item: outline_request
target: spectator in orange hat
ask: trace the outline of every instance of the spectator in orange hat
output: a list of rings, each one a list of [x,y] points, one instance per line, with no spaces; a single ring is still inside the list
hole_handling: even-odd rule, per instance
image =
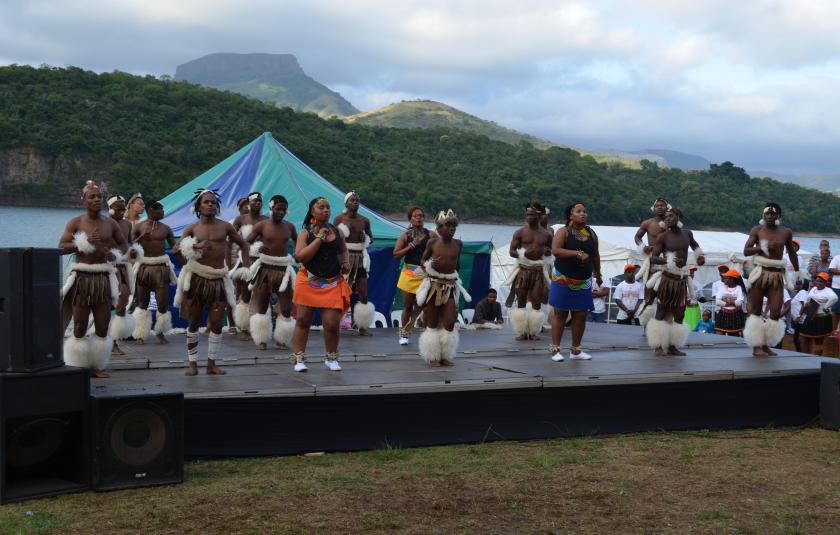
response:
[[[715,319],[715,333],[733,336],[740,336],[744,330],[745,316],[742,307],[745,296],[740,273],[736,270],[731,268],[722,274],[725,285],[719,289],[715,297],[716,304],[720,307]]]
[[[620,324],[627,325],[640,325],[637,313],[644,300],[644,284],[640,281],[636,281],[635,277],[637,270],[636,266],[632,264],[626,264],[624,267],[624,280],[616,286],[613,295],[613,301],[619,308],[616,321]]]
[[[838,299],[834,291],[826,286],[830,276],[827,272],[820,272],[814,280],[814,285],[807,294],[804,305],[798,314],[802,324],[800,331],[800,337],[806,341],[806,352],[822,356],[823,343],[825,339],[832,331],[831,309]]]

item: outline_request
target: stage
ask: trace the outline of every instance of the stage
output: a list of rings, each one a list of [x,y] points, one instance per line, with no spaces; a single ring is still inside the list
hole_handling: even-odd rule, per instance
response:
[[[647,347],[640,327],[589,323],[584,338],[584,350],[593,355],[592,361],[551,362],[548,352],[550,332],[537,341],[517,342],[508,325],[502,330],[463,330],[455,367],[429,368],[417,354],[417,332],[408,346],[399,346],[395,329],[376,329],[370,338],[343,330],[340,345],[342,372],[329,372],[322,363],[324,351],[321,331],[312,330],[308,351],[308,373],[294,373],[287,350],[257,351],[253,343],[239,341],[235,335],[225,335],[218,362],[228,373],[222,376],[186,376],[184,335],[170,335],[168,346],[150,338],[144,346],[122,341],[125,357],[111,357],[110,379],[91,380],[92,391],[117,395],[151,392],[183,392],[185,397],[185,453],[190,456],[264,455],[554,437],[640,431],[802,425],[816,419],[819,411],[820,358],[781,350],[778,357],[755,358],[740,338],[691,333],[685,357],[655,357]],[[200,365],[206,355],[207,337],[202,335],[199,349]],[[564,355],[568,355],[569,331],[564,335]]]

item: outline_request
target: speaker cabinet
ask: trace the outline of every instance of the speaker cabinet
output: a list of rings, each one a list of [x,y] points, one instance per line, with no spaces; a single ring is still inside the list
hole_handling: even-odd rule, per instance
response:
[[[91,397],[92,407],[94,456],[92,466],[92,487],[97,490],[109,490],[179,483],[183,482],[183,394],[144,394],[137,395],[123,394],[118,395],[96,394]]]
[[[0,253],[0,372],[30,372],[62,366],[62,344],[63,340],[61,302],[61,263],[58,249],[19,248],[1,248]]]
[[[836,429],[840,429],[840,362],[822,362],[821,367],[820,410],[820,417],[821,425],[828,428]]]
[[[0,504],[89,489],[90,459],[89,421],[88,416],[89,370],[70,367],[62,367],[35,373],[0,374],[0,443],[3,447],[0,451]]]

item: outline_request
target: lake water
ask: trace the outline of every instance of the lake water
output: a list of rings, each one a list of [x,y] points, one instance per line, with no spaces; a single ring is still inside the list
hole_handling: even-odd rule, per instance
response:
[[[10,207],[0,206],[0,247],[55,247],[68,219],[80,214],[82,210],[57,208],[21,207]],[[463,224],[458,227],[455,237],[467,241],[490,241],[497,247],[508,244],[513,233],[519,227],[507,225],[473,224]],[[820,237],[800,237],[802,249],[817,253]],[[840,238],[828,238],[833,252],[840,252]]]

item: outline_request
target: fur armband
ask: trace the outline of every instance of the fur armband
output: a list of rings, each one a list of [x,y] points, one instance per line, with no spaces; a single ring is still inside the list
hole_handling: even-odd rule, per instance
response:
[[[260,254],[260,250],[263,245],[263,241],[257,241],[250,245],[249,250],[249,258],[257,258]]]
[[[132,243],[127,252],[127,259],[133,262],[142,262],[145,255],[144,249],[141,245],[137,243]],[[134,252],[134,257],[132,257],[132,252]]]
[[[87,233],[80,231],[75,233],[73,237],[73,243],[79,252],[83,254],[90,254],[96,251],[96,247],[88,241]]]
[[[198,251],[194,248],[197,242],[196,238],[192,236],[189,236],[182,239],[180,243],[180,249],[184,256],[190,259],[197,259],[201,257],[201,251]]]
[[[705,256],[703,250],[699,247],[693,251],[694,253],[695,259],[702,256]]]
[[[349,237],[350,233],[350,230],[348,226],[344,223],[340,223],[337,227],[340,232],[345,239]]]
[[[125,262],[126,261],[126,257],[122,252],[122,251],[116,248],[112,248],[111,250],[110,248],[110,252],[114,257],[114,261],[112,261],[116,264],[121,264]]]

